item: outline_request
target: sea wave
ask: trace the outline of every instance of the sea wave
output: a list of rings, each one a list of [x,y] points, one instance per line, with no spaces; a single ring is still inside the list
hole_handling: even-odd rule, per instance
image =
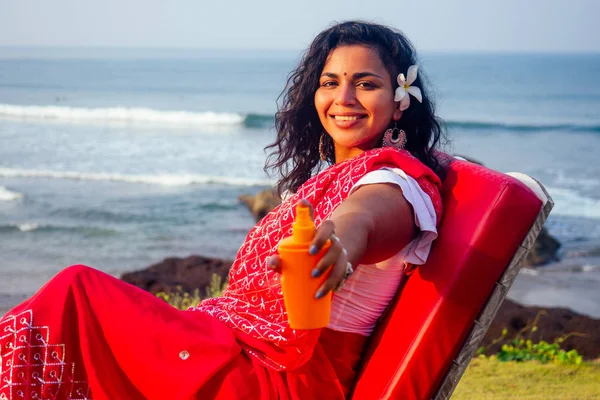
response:
[[[551,131],[559,130],[568,131],[585,132],[600,133],[600,124],[590,123],[575,123],[571,122],[565,123],[560,122],[556,123],[521,122],[509,122],[472,120],[458,120],[448,119],[444,121],[448,128],[467,130],[500,130],[526,132]]]
[[[256,179],[236,177],[230,177],[188,174],[137,175],[121,174],[117,173],[62,171],[18,169],[10,168],[0,168],[0,177],[15,178],[41,178],[62,179],[92,181],[113,181],[130,183],[160,185],[165,186],[182,186],[198,184],[220,184],[232,186],[266,186],[272,183],[266,179]]]
[[[34,231],[41,227],[46,228],[46,227],[41,225],[37,223],[29,222],[14,223],[10,222],[12,223],[0,224],[0,232],[7,231],[12,231],[29,232]]]
[[[137,123],[154,123],[176,125],[240,125],[244,123],[246,116],[238,113],[199,112],[179,110],[175,111],[169,111],[144,108],[111,107],[105,108],[91,108],[56,106],[31,106],[0,104],[0,117],[9,118],[55,120],[60,120],[80,122],[104,122]]]
[[[8,222],[10,223],[0,224],[0,232],[13,232],[17,231],[26,233],[27,232],[76,232],[81,234],[99,236],[108,236],[117,234],[117,231],[111,229],[88,226],[65,226],[49,224],[44,224],[33,222]]]
[[[597,199],[583,196],[575,190],[558,187],[545,187],[554,200],[555,205],[552,211],[552,215],[558,215],[576,217],[580,217],[596,219],[600,219],[600,199]]]
[[[561,130],[583,132],[600,133],[600,122],[596,123],[592,122],[588,123],[571,121],[557,122],[517,121],[500,121],[480,119],[456,118],[450,118],[444,119],[445,126],[450,129],[473,130],[479,131],[488,130],[496,130],[526,132],[549,131]],[[265,114],[255,114],[251,113],[246,115],[244,125],[251,128],[256,127],[272,127],[274,124],[274,116]]]
[[[11,201],[19,199],[23,197],[24,196],[20,193],[11,191],[2,186],[0,186],[0,201]]]
[[[139,107],[106,107],[94,108],[42,105],[22,105],[0,104],[0,118],[21,119],[31,119],[90,123],[145,124],[167,124],[171,126],[231,126],[242,125],[248,128],[271,128],[274,124],[274,114],[228,112],[173,110],[163,110]],[[446,126],[451,129],[472,130],[496,130],[528,132],[559,130],[600,133],[600,122],[585,122],[573,121],[545,122],[521,120],[517,121],[501,121],[476,117],[472,119],[448,117],[444,121]]]
[[[35,223],[24,223],[20,224],[16,224],[15,227],[19,229],[22,233],[23,232],[33,231],[39,228],[39,225]]]
[[[262,114],[257,114],[251,113],[246,115],[244,122],[244,126],[251,128],[259,128],[272,127],[274,124],[274,115]]]

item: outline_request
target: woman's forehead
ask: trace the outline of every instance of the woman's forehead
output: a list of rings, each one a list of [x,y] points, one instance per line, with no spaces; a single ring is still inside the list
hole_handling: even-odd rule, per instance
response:
[[[371,47],[360,45],[347,45],[334,48],[329,54],[322,72],[330,72],[340,74],[352,74],[358,72],[378,72],[387,74],[387,71],[381,59],[377,50]]]

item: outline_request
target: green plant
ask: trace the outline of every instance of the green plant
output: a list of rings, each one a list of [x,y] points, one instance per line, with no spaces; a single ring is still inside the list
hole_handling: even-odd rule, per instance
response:
[[[502,335],[491,343],[490,347],[502,341],[508,340],[508,342],[502,345],[500,351],[496,354],[489,357],[501,361],[515,361],[519,362],[536,360],[542,363],[553,362],[558,364],[575,365],[580,365],[582,362],[582,356],[575,350],[567,351],[561,348],[561,345],[568,337],[577,335],[586,336],[579,333],[574,332],[557,338],[551,343],[541,340],[535,344],[531,339],[531,335],[538,330],[537,325],[540,316],[546,314],[544,311],[540,311],[536,316],[532,322],[528,324],[516,334],[514,338],[507,340],[508,330],[503,328]],[[481,358],[488,358],[485,354],[487,350],[485,347],[480,347],[476,354]],[[522,337],[527,332],[527,338]]]
[[[156,293],[156,296],[176,308],[182,310],[186,310],[191,307],[196,306],[202,299],[199,289],[196,289],[191,293],[184,291],[181,286],[177,286],[176,291],[167,293],[165,292],[160,292]]]
[[[156,296],[171,305],[181,310],[186,310],[191,307],[195,307],[203,298],[200,293],[200,290],[197,288],[191,293],[184,291],[181,286],[177,286],[175,292],[160,292],[156,293]],[[206,286],[206,298],[216,297],[221,296],[227,285],[227,281],[223,282],[222,277],[214,273],[208,286]]]
[[[217,297],[222,295],[223,291],[227,288],[227,279],[224,283],[220,275],[214,274],[211,277],[211,282],[206,288],[206,292],[207,298]]]
[[[545,363],[551,361],[559,364],[580,365],[582,361],[582,356],[578,354],[577,350],[566,351],[560,348],[560,342],[556,341],[551,344],[543,340],[533,344],[532,340],[516,339],[509,344],[504,344],[501,349],[495,356],[500,361],[525,361],[536,360]]]

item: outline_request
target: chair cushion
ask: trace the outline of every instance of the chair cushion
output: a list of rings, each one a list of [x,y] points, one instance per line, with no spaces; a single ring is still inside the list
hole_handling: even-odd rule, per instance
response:
[[[466,161],[454,160],[448,167],[443,186],[444,215],[439,231],[439,236],[432,248],[428,261],[413,273],[391,304],[369,342],[353,393],[353,400],[389,398],[424,400],[432,398],[470,330],[476,317],[538,215],[543,204],[532,191],[515,178]]]

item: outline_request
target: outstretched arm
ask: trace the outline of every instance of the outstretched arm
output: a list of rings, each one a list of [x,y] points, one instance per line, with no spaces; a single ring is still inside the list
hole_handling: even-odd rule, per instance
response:
[[[346,269],[347,261],[354,265],[379,262],[389,258],[400,251],[415,237],[417,230],[414,220],[412,206],[405,198],[401,188],[393,184],[382,183],[361,186],[334,210],[330,219],[323,222],[317,232],[312,243],[315,254],[332,235],[335,231],[330,249],[316,266],[313,276],[319,276],[332,266],[331,272],[328,278],[317,292],[315,296],[320,297],[336,287],[343,279]],[[271,262],[272,268],[278,270],[280,265],[279,259],[275,256]]]

